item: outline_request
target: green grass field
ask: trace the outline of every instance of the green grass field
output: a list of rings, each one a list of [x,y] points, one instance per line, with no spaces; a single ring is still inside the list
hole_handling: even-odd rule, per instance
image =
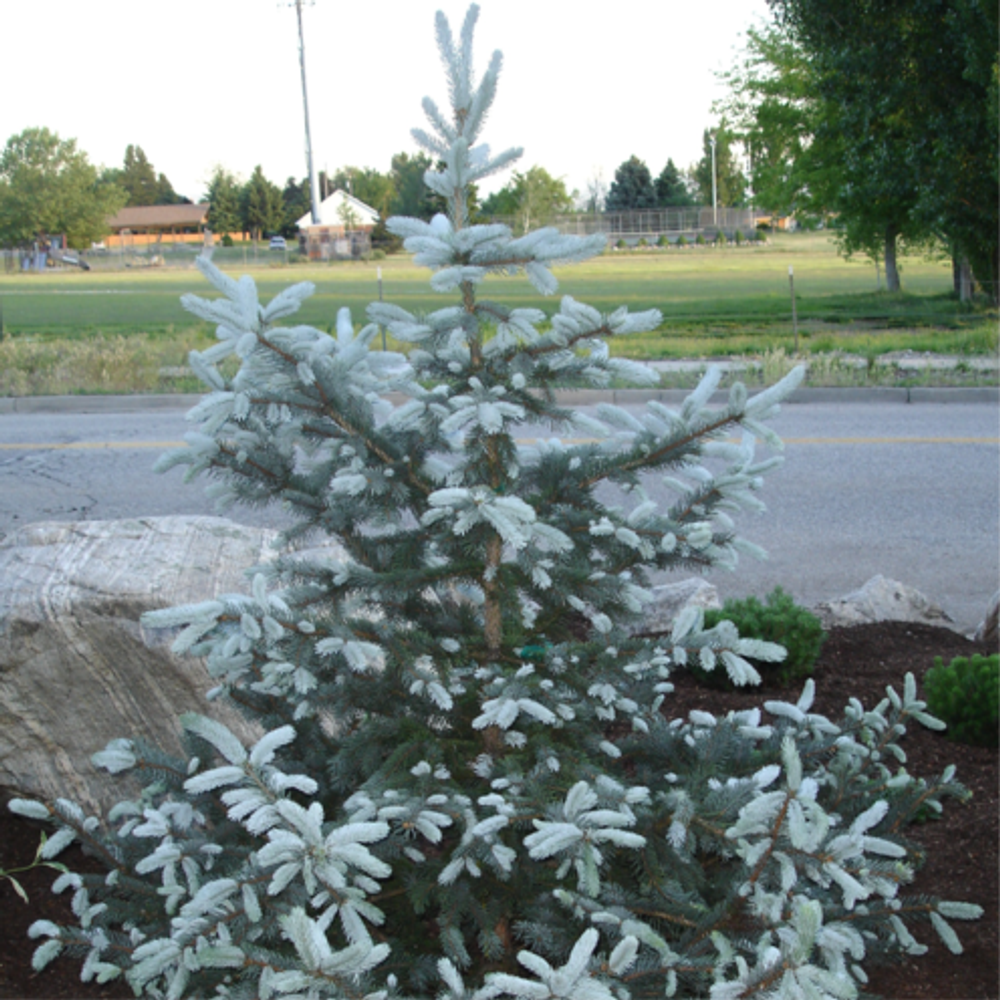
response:
[[[778,233],[767,246],[611,252],[581,265],[557,269],[560,291],[607,312],[625,303],[632,309],[660,308],[665,322],[655,333],[627,338],[611,346],[616,353],[643,358],[711,357],[793,351],[788,269],[794,266],[801,353],[847,352],[869,356],[904,350],[967,354],[996,354],[997,312],[959,305],[951,296],[950,263],[905,257],[902,262],[903,293],[893,295],[875,292],[875,269],[871,262],[842,260],[827,233]],[[50,367],[53,353],[70,353],[69,344],[100,371],[104,355],[117,357],[124,372],[132,355],[143,356],[132,367],[148,372],[139,381],[148,391],[153,371],[183,364],[188,350],[211,342],[211,331],[183,311],[178,300],[183,292],[213,292],[192,266],[96,272],[57,271],[0,275],[0,306],[7,338],[0,351],[0,394],[44,391],[37,379],[22,377],[14,384],[12,371]],[[378,262],[339,262],[328,265],[276,266],[262,253],[260,266],[244,268],[239,260],[224,268],[252,274],[265,301],[290,282],[310,280],[317,289],[296,320],[329,330],[340,307],[350,307],[356,323],[363,323],[365,306],[377,296],[376,267],[383,269],[383,298],[419,313],[452,303],[453,297],[431,293],[428,270],[415,267],[406,255]],[[555,311],[558,299],[539,296],[522,276],[488,278],[480,297]],[[117,378],[86,382],[91,391],[119,391]]]

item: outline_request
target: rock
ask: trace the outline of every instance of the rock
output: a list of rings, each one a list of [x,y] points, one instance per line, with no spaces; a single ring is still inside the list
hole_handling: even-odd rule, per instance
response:
[[[972,638],[977,642],[985,644],[994,649],[998,646],[998,617],[1000,617],[1000,589],[993,596],[990,602],[984,619],[978,626]]]
[[[697,577],[670,584],[657,585],[651,589],[655,599],[646,607],[645,620],[639,630],[644,633],[666,632],[670,630],[674,620],[683,608],[692,604],[704,608],[721,608],[721,604],[716,587]]]
[[[172,655],[168,647],[171,636],[142,629],[138,618],[148,610],[209,599],[222,593],[247,590],[243,571],[272,555],[270,544],[277,532],[247,527],[216,517],[162,517],[119,521],[34,524],[17,530],[0,542],[0,786],[26,796],[72,798],[91,811],[133,794],[126,784],[95,768],[89,758],[112,738],[139,735],[169,751],[180,750],[178,714],[192,709],[219,718],[244,737],[253,737],[248,723],[230,707],[204,700],[211,681],[200,659]]]
[[[919,591],[902,583],[878,575],[868,580],[861,588],[839,598],[816,605],[813,609],[825,628],[853,625],[883,621],[909,621],[947,627],[954,626],[953,619],[941,608]]]

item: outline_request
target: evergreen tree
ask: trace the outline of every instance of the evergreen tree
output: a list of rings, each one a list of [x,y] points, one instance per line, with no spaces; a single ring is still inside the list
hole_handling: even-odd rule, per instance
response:
[[[158,192],[156,174],[152,166],[141,147],[129,144],[126,148],[122,170],[119,175],[118,182],[128,193],[128,206],[146,206],[156,204]]]
[[[811,712],[812,682],[796,701],[719,718],[702,711],[670,721],[670,673],[693,660],[745,684],[759,679],[745,657],[780,658],[780,647],[741,638],[727,621],[705,630],[699,608],[683,613],[664,637],[636,635],[650,570],[730,564],[751,547],[736,536],[728,514],[748,505],[771,461],[754,459],[754,436],[777,440],[762,423],[797,384],[801,371],[751,399],[738,384],[720,409],[708,405],[719,376],[710,375],[676,411],[652,402],[642,420],[608,404],[590,419],[558,405],[556,387],[656,381],[648,367],[611,357],[604,339],[657,328],[659,312],[604,314],[566,295],[552,316],[479,298],[488,276],[522,271],[539,293],[556,291],[551,265],[588,259],[604,242],[543,229],[518,238],[504,225],[470,226],[467,187],[517,159],[476,144],[501,68],[497,52],[478,87],[471,77],[473,6],[457,42],[439,13],[437,39],[448,72],[451,114],[424,100],[432,130],[413,134],[445,166],[425,178],[450,209],[430,221],[394,217],[389,226],[456,304],[422,315],[374,302],[360,332],[342,309],[334,337],[304,326],[278,326],[313,289],[292,285],[263,307],[249,278],[234,281],[203,258],[199,266],[223,298],[183,300],[193,313],[218,325],[219,344],[190,361],[212,391],[190,415],[200,429],[159,464],[212,475],[220,504],[280,502],[294,519],[282,538],[289,546],[322,531],[341,543],[318,554],[291,550],[252,571],[251,592],[147,615],[147,627],[182,627],[173,648],[207,656],[217,697],[230,698],[260,724],[263,735],[249,750],[223,725],[193,713],[182,718],[190,757],[174,761],[134,740],[115,740],[95,762],[146,780],[145,790],[101,823],[67,803],[13,802],[15,812],[61,825],[44,849],[48,858],[79,838],[108,863],[110,877],[63,875],[80,927],[33,924],[38,969],[66,947],[84,957],[84,978],[125,976],[138,995],[165,996],[623,1000],[669,996],[842,998],[855,995],[864,956],[920,950],[907,925],[925,916],[951,948],[960,947],[947,919],[978,916],[978,908],[905,895],[919,855],[901,831],[917,809],[960,791],[950,770],[930,784],[887,768],[905,724],[931,720],[912,681],[871,712],[853,702],[840,726]],[[643,474],[666,474],[677,499],[662,510],[643,491]],[[412,349],[407,357],[368,350],[382,324]],[[527,424],[594,439],[518,444]],[[595,494],[599,486],[618,486],[622,502],[609,508]],[[230,382],[215,366],[234,352],[242,365]]]
[[[671,158],[667,162],[655,183],[657,202],[660,207],[686,207],[694,204],[694,200],[689,191],[681,173]]]
[[[625,211],[652,208],[657,206],[657,196],[648,166],[637,157],[633,155],[616,169],[615,178],[610,187],[605,202],[605,211]]]
[[[142,148],[131,144],[126,147],[122,169],[113,171],[113,180],[128,193],[128,206],[144,206],[176,204],[187,200],[177,195],[167,177],[162,173],[157,174]]]
[[[233,174],[218,166],[214,171],[205,198],[209,203],[208,224],[212,232],[221,235],[241,232],[240,201],[240,186]]]
[[[282,192],[283,220],[280,232],[286,239],[295,238],[297,234],[297,221],[311,212],[311,186],[308,178],[304,178],[301,183],[296,181],[294,177],[289,177]]]
[[[263,175],[261,166],[259,164],[240,193],[240,208],[242,229],[254,240],[259,240],[262,236],[279,232],[284,222],[284,206],[281,190]]]

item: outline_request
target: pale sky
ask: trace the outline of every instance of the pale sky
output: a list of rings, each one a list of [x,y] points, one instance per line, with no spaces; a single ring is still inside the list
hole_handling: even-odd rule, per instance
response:
[[[283,188],[286,179],[307,174],[295,9],[287,0],[0,0],[0,31],[4,94],[0,104],[0,142],[30,126],[44,126],[78,143],[96,165],[121,166],[126,145],[138,144],[179,193],[199,201],[216,163],[246,179],[259,163],[267,177]],[[681,169],[700,159],[702,130],[713,123],[709,106],[723,92],[714,74],[732,62],[746,28],[767,16],[766,0],[628,0],[590,5],[566,0],[482,0],[476,35],[476,75],[484,70],[494,48],[504,52],[504,66],[493,111],[481,138],[495,151],[523,145],[522,170],[537,163],[581,192],[599,171],[608,185],[618,164],[634,154],[645,160],[655,178],[670,156]],[[443,9],[457,37],[468,4],[462,0],[317,0],[304,8],[306,64],[315,171],[349,165],[388,171],[393,153],[417,150],[409,128],[426,125],[420,103],[425,94],[446,107],[445,83],[434,40],[434,11]],[[506,183],[507,172],[483,183],[484,194]]]

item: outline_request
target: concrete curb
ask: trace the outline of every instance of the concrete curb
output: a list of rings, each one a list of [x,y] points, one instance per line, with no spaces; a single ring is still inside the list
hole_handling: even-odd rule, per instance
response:
[[[1000,386],[981,387],[873,387],[867,388],[807,387],[798,390],[786,405],[813,403],[842,404],[858,403],[923,404],[959,404],[974,403],[1000,405]],[[0,398],[0,414],[23,414],[122,413],[190,409],[203,398],[201,394],[138,394],[126,396],[41,396]],[[558,404],[569,406],[584,406],[607,402],[622,405],[640,404],[653,400],[669,405],[679,405],[691,391],[686,389],[624,389],[620,390],[569,390],[556,393]],[[726,401],[728,393],[720,390],[711,399],[717,405]],[[390,394],[392,402],[401,402],[403,398]]]

